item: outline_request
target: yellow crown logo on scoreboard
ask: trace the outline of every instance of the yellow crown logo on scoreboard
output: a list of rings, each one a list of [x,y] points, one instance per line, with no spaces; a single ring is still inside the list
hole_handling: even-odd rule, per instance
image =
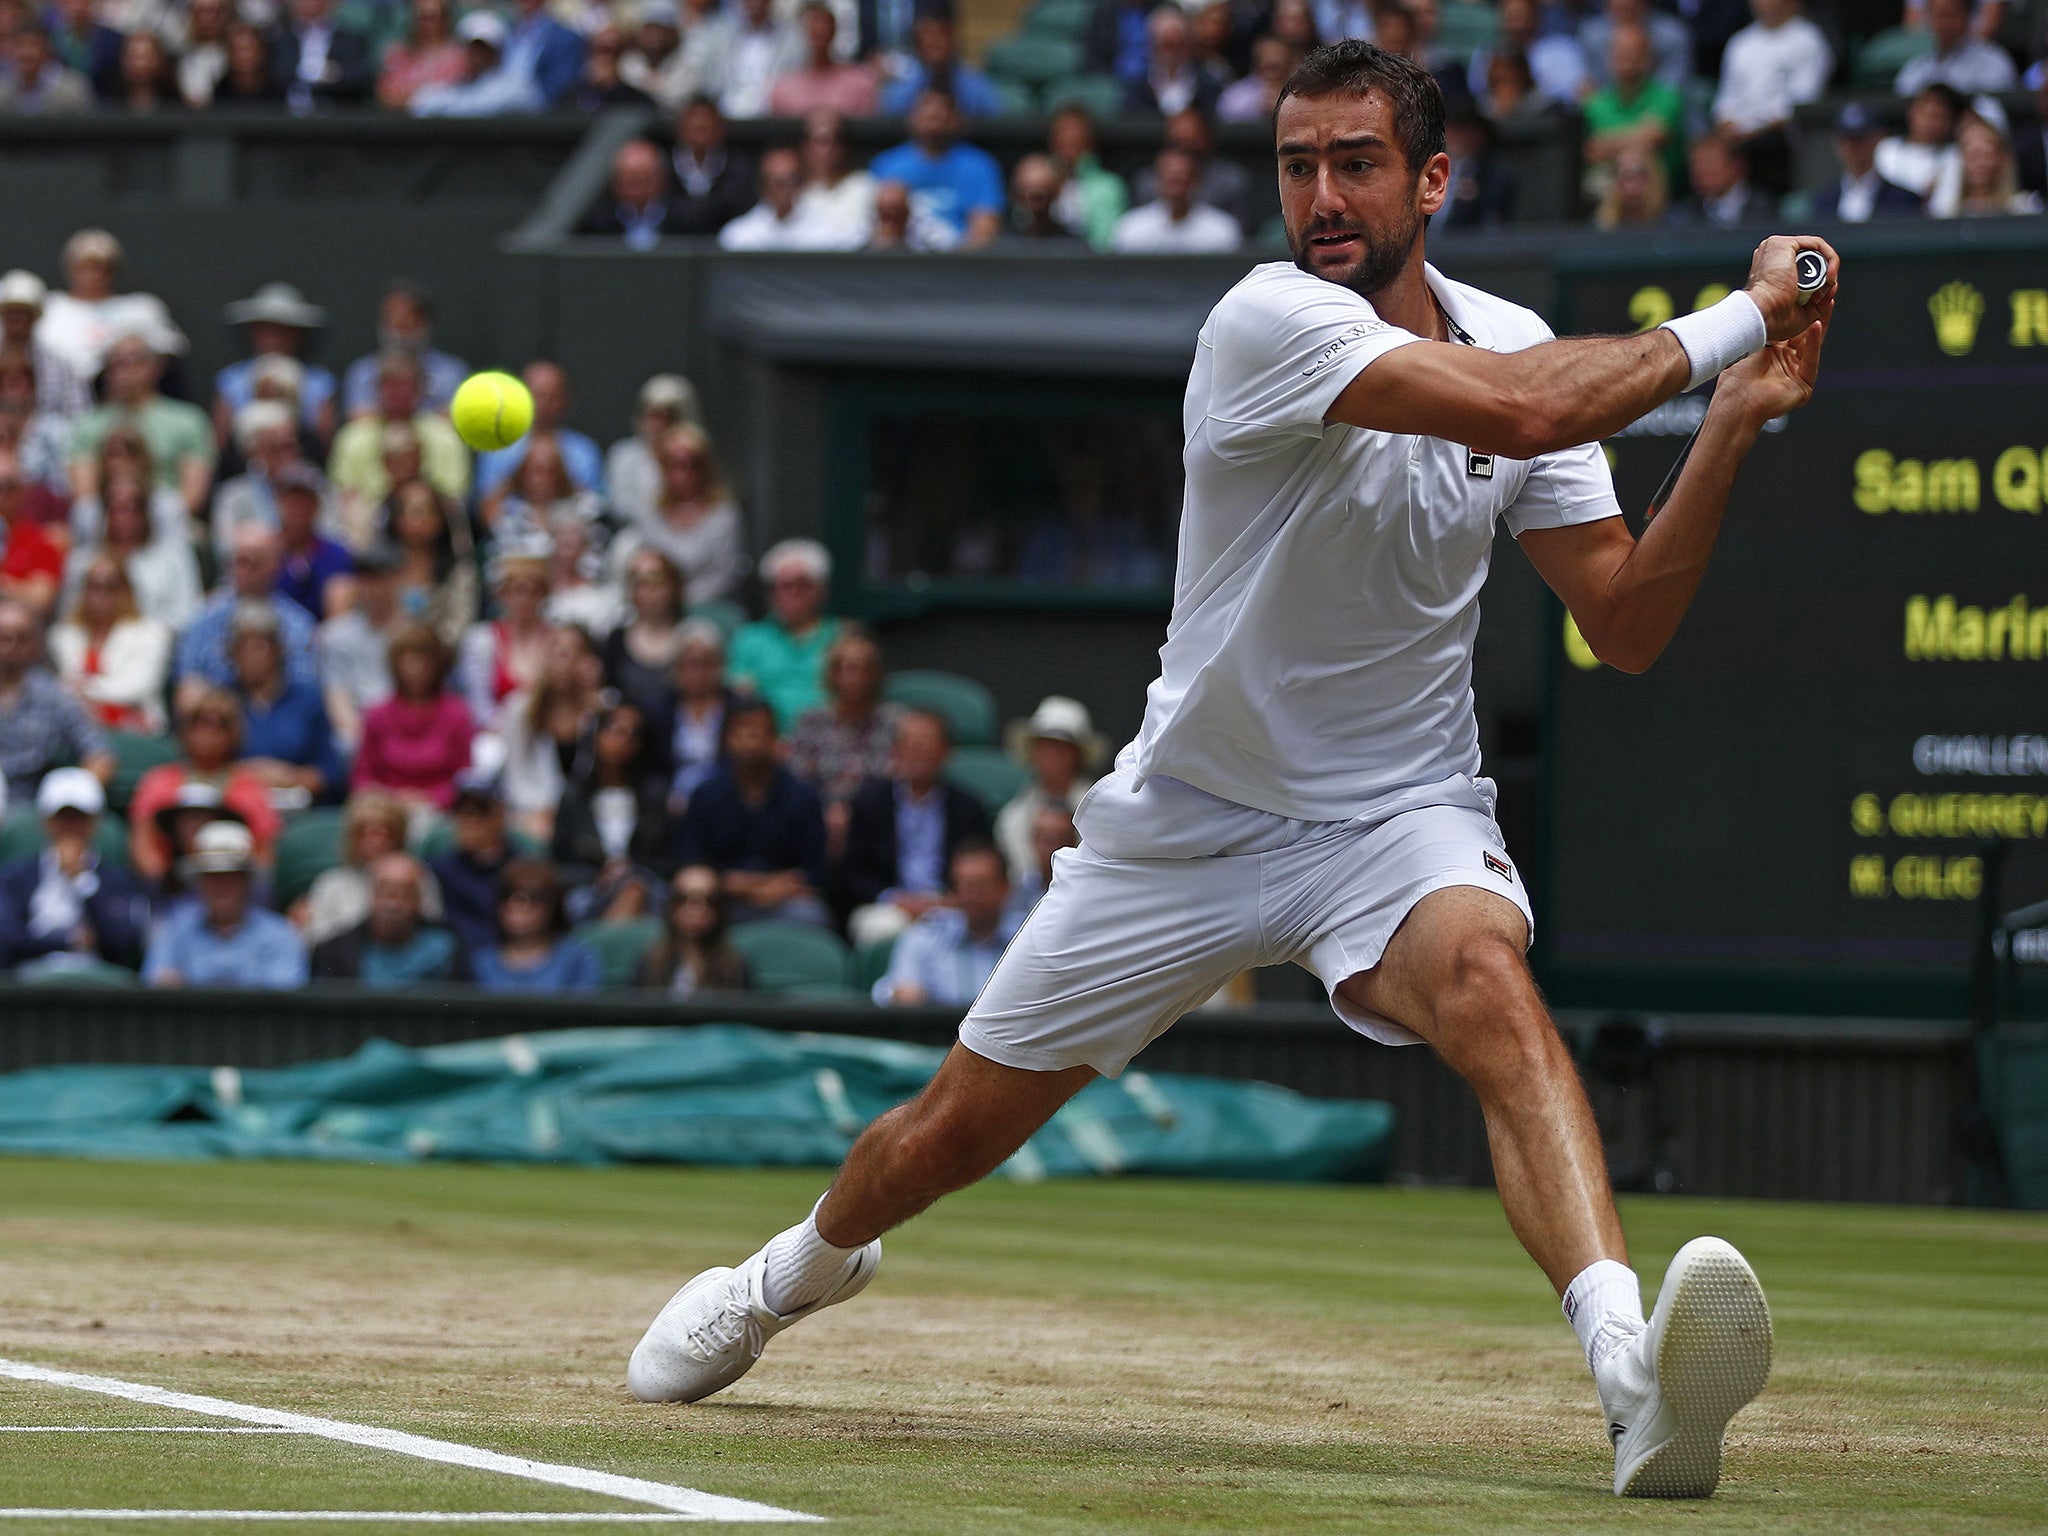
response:
[[[1966,355],[1974,348],[1979,323],[1985,308],[1983,296],[1975,286],[1966,282],[1951,281],[1935,292],[1928,301],[1928,308],[1933,321],[1937,343],[1946,355],[1958,357]]]

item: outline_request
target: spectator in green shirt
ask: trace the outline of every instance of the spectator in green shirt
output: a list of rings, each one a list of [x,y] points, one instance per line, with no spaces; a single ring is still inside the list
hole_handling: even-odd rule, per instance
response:
[[[1584,152],[1591,189],[1597,198],[1617,155],[1625,148],[1640,147],[1658,156],[1673,194],[1684,184],[1684,106],[1679,90],[1653,76],[1654,55],[1649,32],[1639,24],[1624,23],[1613,26],[1607,51],[1610,82],[1587,98],[1583,108],[1586,138]]]
[[[1116,221],[1129,207],[1129,193],[1121,177],[1103,167],[1096,154],[1093,123],[1086,108],[1073,103],[1056,109],[1049,122],[1048,156],[1066,179],[1053,208],[1054,216],[1096,250],[1110,250]]]
[[[105,403],[81,417],[71,440],[70,472],[74,498],[97,497],[99,448],[114,427],[133,423],[148,445],[157,486],[177,492],[190,514],[197,516],[207,504],[215,460],[214,434],[206,414],[195,405],[166,398],[158,392],[164,365],[147,340],[133,333],[116,339],[108,349],[105,366]]]
[[[801,713],[824,702],[823,671],[824,657],[840,633],[839,621],[824,612],[829,586],[830,558],[823,546],[811,540],[793,539],[780,542],[764,554],[759,566],[769,591],[770,617],[744,625],[734,635],[729,649],[728,678],[735,687],[753,690],[773,708],[780,728],[786,731]]]

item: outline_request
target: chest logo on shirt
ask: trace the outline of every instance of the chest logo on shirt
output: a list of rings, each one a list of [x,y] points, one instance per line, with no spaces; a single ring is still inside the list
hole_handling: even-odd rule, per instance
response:
[[[1488,871],[1497,875],[1506,880],[1513,880],[1513,872],[1509,863],[1491,852],[1482,850],[1483,865]]]
[[[1468,450],[1468,476],[1491,480],[1494,473],[1494,455],[1484,454]]]
[[[1388,328],[1385,322],[1375,319],[1356,324],[1330,340],[1302,372],[1302,377],[1311,378],[1326,368],[1336,357],[1342,349],[1357,340]]]

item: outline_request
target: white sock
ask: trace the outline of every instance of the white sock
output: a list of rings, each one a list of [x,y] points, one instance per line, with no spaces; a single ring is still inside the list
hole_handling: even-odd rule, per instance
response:
[[[803,1222],[777,1235],[767,1244],[763,1278],[763,1298],[769,1308],[782,1316],[791,1313],[821,1298],[858,1248],[839,1248],[824,1241],[815,1224],[816,1205]]]
[[[1614,1260],[1599,1260],[1582,1271],[1565,1289],[1562,1306],[1596,1375],[1609,1354],[1645,1327],[1639,1283],[1632,1269]]]

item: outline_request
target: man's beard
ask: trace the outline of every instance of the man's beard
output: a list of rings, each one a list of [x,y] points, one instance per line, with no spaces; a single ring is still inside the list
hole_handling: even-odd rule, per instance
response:
[[[1368,297],[1388,287],[1404,268],[1422,227],[1422,215],[1413,211],[1404,227],[1384,238],[1376,238],[1372,229],[1345,219],[1317,221],[1304,228],[1293,243],[1292,253],[1297,266],[1312,275],[1336,282]],[[1310,241],[1317,236],[1343,233],[1357,234],[1364,251],[1350,272],[1339,276],[1312,263]]]

